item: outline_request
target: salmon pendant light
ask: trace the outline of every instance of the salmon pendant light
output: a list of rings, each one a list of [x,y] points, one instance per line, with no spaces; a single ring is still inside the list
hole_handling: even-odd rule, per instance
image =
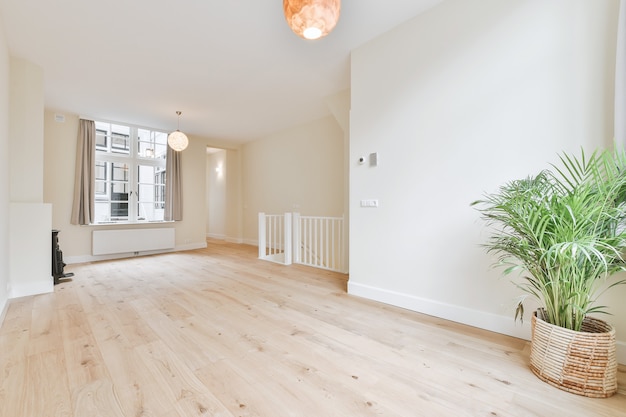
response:
[[[313,40],[321,38],[329,34],[334,28],[339,20],[341,4],[340,0],[283,0],[284,14],[288,24],[292,31],[304,39]]]

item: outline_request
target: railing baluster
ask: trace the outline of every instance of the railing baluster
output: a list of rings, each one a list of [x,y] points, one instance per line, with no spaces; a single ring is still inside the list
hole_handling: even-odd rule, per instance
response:
[[[274,223],[272,226],[272,234],[274,235],[274,239],[273,237],[272,242],[274,242],[274,246],[272,249],[272,255],[276,255],[277,241],[276,227],[278,226],[278,216],[274,216]]]
[[[286,264],[297,263],[341,272],[345,272],[344,259],[345,255],[344,240],[344,217],[330,217],[302,216],[298,213],[286,213],[282,215],[267,215],[259,212],[259,239],[259,258],[272,260]]]
[[[266,250],[267,248],[267,256],[271,255],[272,239],[272,231],[273,219],[273,215],[268,217],[267,235],[268,234],[267,240],[268,244]]]
[[[333,270],[336,266],[335,263],[335,254],[334,250],[335,246],[335,232],[334,234],[335,226],[335,220],[331,220],[330,222],[329,239],[328,245],[330,253],[329,263],[329,267]]]
[[[305,262],[305,264],[310,264],[310,242],[309,244],[310,238],[310,218],[307,217],[305,221],[305,236],[304,240],[303,251]]]
[[[283,248],[284,264],[289,265],[292,263],[292,246],[291,242],[292,236],[291,223],[292,225],[291,213],[285,213],[283,217]]]
[[[319,261],[318,250],[319,252],[318,243],[318,227],[319,219],[314,217],[312,219],[313,226],[312,224],[313,236],[313,250],[311,254],[312,256],[312,263],[317,266],[319,266]]]
[[[259,232],[258,233],[258,250],[259,258],[262,259],[265,257],[266,253],[266,215],[261,211],[258,215]]]
[[[282,218],[278,216],[277,215],[276,222],[276,232],[275,239],[276,243],[275,248],[275,254],[280,254],[281,250],[281,238],[282,232],[281,234],[282,226]]]
[[[325,256],[326,262],[325,266],[327,267],[331,267],[329,252],[330,243],[329,240],[329,219],[325,219],[324,223],[325,229],[325,244],[324,242],[325,250]]]
[[[300,253],[300,246],[301,248],[300,239],[301,228],[300,225],[300,216],[297,212],[293,214],[292,223],[292,252],[293,256],[292,261],[295,263],[300,263],[301,258]]]

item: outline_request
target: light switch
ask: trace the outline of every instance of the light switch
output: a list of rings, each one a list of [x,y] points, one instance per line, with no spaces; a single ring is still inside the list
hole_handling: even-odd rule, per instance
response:
[[[370,153],[369,158],[369,162],[370,166],[375,167],[378,165],[378,156],[377,152],[375,153]]]

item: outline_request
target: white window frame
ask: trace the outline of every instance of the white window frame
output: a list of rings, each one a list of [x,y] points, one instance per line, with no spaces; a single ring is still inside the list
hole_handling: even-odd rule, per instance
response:
[[[101,120],[96,120],[96,135],[97,141],[102,138],[101,133],[104,129],[107,133],[105,142],[96,145],[96,178],[99,172],[98,163],[105,162],[104,193],[97,193],[98,184],[94,184],[94,200],[96,204],[96,218],[93,224],[148,223],[163,222],[164,201],[155,200],[164,195],[165,184],[156,184],[157,178],[162,179],[166,168],[167,132],[149,128],[117,122]],[[111,198],[112,174],[113,164],[124,164],[128,172],[124,181],[128,181],[128,191],[127,216],[114,216],[112,205],[116,203]],[[128,148],[112,146],[114,133],[113,126],[128,130]],[[148,175],[152,175],[152,182],[139,183],[140,171],[145,167],[149,171]],[[146,216],[138,212],[140,207],[149,207],[151,213]],[[141,196],[147,192],[149,196],[147,200]],[[107,210],[101,210],[105,204],[109,204]],[[102,184],[101,180],[96,179],[96,183]],[[126,204],[124,200],[119,204]]]

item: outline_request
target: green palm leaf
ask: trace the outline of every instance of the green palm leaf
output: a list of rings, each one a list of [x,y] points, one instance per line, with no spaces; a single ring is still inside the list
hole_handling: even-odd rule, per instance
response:
[[[546,321],[578,331],[585,316],[591,313],[606,313],[606,306],[593,306],[600,284],[615,272],[626,269],[623,253],[626,248],[626,155],[622,152],[595,152],[588,157],[582,151],[579,157],[567,154],[559,155],[560,165],[551,165],[552,169],[542,171],[536,176],[508,182],[496,191],[473,203],[493,232],[485,245],[488,252],[498,255],[497,265],[505,267],[504,274],[526,271],[521,282],[515,283],[519,288],[541,302],[545,308]],[[523,303],[516,309],[516,319],[523,315]],[[622,280],[614,283],[607,288],[626,283]]]

